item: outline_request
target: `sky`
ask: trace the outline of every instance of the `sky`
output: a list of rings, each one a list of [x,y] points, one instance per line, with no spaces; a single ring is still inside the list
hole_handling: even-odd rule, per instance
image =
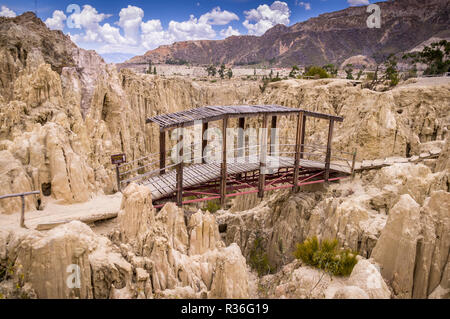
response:
[[[35,11],[50,29],[60,30],[69,35],[76,44],[85,49],[94,49],[105,58],[106,62],[121,62],[133,56],[142,54],[159,46],[187,40],[222,39],[234,35],[261,35],[276,24],[292,25],[323,13],[345,9],[350,6],[366,5],[380,1],[364,0],[309,0],[305,1],[295,0],[274,1],[252,0],[193,0],[165,0],[151,1],[137,0],[132,2],[116,0],[98,0],[78,2],[74,0],[65,1],[37,0],[22,1],[18,0],[0,0],[0,16],[14,17],[28,11]]]

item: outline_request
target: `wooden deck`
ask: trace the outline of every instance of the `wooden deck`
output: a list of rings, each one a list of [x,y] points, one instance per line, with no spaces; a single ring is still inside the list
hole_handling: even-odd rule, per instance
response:
[[[183,167],[183,189],[220,179],[221,175],[221,163],[211,163],[209,164],[195,164]],[[150,188],[153,200],[157,200],[168,196],[176,192],[176,169],[159,176],[154,176],[144,181],[142,184]],[[258,156],[244,158],[237,158],[233,160],[227,159],[227,174],[238,174],[247,172],[251,172],[259,170],[260,165]],[[294,168],[294,158],[286,157],[267,156],[267,165],[268,169]],[[311,160],[300,159],[300,167],[311,169],[325,169],[325,163]],[[351,168],[344,163],[332,162],[330,168],[331,171],[347,174],[351,174]],[[278,162],[278,166],[273,164]]]

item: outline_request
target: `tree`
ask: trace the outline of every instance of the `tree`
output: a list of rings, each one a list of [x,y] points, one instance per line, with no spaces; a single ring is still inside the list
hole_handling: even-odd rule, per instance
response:
[[[299,72],[299,67],[296,65],[295,64],[292,68],[291,72],[289,73],[289,77],[294,78],[296,78]]]
[[[346,79],[352,80],[354,79],[353,74],[353,65],[351,64],[347,64],[345,70],[344,70],[346,73]]]
[[[338,71],[337,67],[333,64],[328,64],[324,66],[323,65],[323,69],[331,75],[331,76],[336,77],[338,73]]]
[[[152,62],[151,59],[148,63],[148,69],[146,71],[147,74],[152,74]]]
[[[211,64],[212,65],[209,65],[206,69],[206,73],[207,71],[208,76],[213,76],[214,78],[215,74],[216,76],[217,70],[215,66]]]
[[[269,75],[269,79],[272,79],[273,77],[273,70],[272,68]]]
[[[231,67],[229,70],[228,68],[227,75],[230,80],[233,76],[233,73]]]
[[[156,75],[157,75],[156,65],[154,68],[153,74]]]
[[[385,81],[388,81],[390,86],[396,86],[399,82],[400,80],[397,67],[397,61],[396,57],[392,54],[388,57],[388,59],[384,64],[386,68],[384,78]]]
[[[310,66],[305,70],[305,74],[303,75],[310,77],[316,77],[316,76],[320,78],[329,78],[330,76],[323,68],[316,66]]]
[[[356,80],[360,80],[360,79],[364,72],[366,68],[366,66],[363,66],[361,70],[358,71],[360,72],[358,72]]]
[[[424,72],[425,75],[437,75],[444,74],[449,72],[450,66],[450,42],[445,40],[440,40],[442,41],[432,43],[430,46],[425,46],[422,51],[405,54],[402,58],[405,60],[409,60],[412,64],[422,63],[427,65],[427,68]]]
[[[225,66],[223,63],[218,71],[219,75],[221,78],[222,79],[224,78],[225,74]]]

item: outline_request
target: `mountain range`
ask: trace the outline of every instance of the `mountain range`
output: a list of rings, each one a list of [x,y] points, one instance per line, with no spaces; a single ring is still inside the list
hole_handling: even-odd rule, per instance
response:
[[[450,36],[449,20],[450,0],[397,0],[377,3],[381,10],[381,28],[369,28],[366,23],[370,15],[366,6],[352,7],[339,11],[325,14],[290,26],[276,25],[261,36],[232,36],[223,40],[207,40],[178,42],[171,45],[165,45],[128,60],[127,63],[166,63],[183,64],[187,63],[203,65],[210,64],[246,65],[263,64],[284,67],[295,65],[323,65],[329,63],[340,64],[351,56],[362,55],[380,62],[390,55],[407,51],[432,37],[443,38]]]

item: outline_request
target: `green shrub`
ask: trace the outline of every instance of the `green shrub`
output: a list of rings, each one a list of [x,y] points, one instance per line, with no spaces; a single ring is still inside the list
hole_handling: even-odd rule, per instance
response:
[[[213,201],[208,201],[206,205],[206,210],[210,212],[210,213],[214,213],[218,211],[221,207],[219,202],[215,200],[211,200]]]
[[[308,68],[305,73],[304,76],[309,76],[313,77],[318,76],[321,78],[329,78],[330,76],[325,69],[322,68],[317,66],[312,66]]]
[[[324,240],[320,243],[316,236],[312,238],[308,239],[301,244],[297,244],[296,250],[294,253],[295,258],[300,259],[306,264],[326,271],[336,276],[349,276],[357,262],[356,256],[357,254],[349,250],[338,248],[338,240]]]
[[[266,275],[274,271],[274,268],[270,265],[267,254],[264,249],[262,242],[262,237],[257,236],[253,244],[250,254],[249,259],[250,257],[249,263],[252,269],[256,270],[259,276]]]

